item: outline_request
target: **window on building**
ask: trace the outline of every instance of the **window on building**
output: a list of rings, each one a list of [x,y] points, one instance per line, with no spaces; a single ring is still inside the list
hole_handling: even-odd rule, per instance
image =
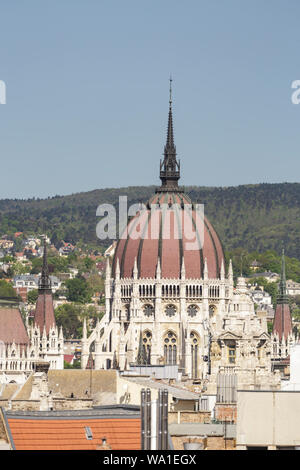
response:
[[[168,305],[167,306],[165,310],[166,315],[170,317],[174,316],[176,313],[176,307],[174,305],[170,304]]]
[[[177,337],[174,333],[169,331],[165,336],[164,341],[164,354],[165,364],[176,364],[177,362]]]
[[[188,315],[188,316],[193,317],[195,317],[196,316],[198,311],[198,307],[195,305],[189,305],[187,309]]]
[[[230,364],[235,364],[236,360],[236,348],[235,344],[232,344],[228,345],[228,360]]]
[[[146,304],[143,309],[144,313],[145,316],[149,317],[153,316],[154,312],[154,307],[150,304]]]

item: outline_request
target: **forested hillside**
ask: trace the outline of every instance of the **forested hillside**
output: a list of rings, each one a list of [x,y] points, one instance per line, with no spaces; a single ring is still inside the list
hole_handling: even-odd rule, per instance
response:
[[[300,183],[286,183],[282,184],[263,184],[216,188],[208,187],[186,187],[186,191],[193,201],[205,204],[205,213],[216,229],[221,239],[226,251],[241,247],[249,252],[254,251],[262,252],[272,248],[280,253],[283,241],[288,256],[300,258]],[[113,203],[117,208],[119,195],[127,195],[129,205],[135,202],[145,202],[153,194],[155,187],[133,187],[113,189],[102,189],[65,196],[58,196],[46,199],[14,200],[0,200],[0,235],[21,231],[29,233],[47,232],[51,236],[54,243],[59,240],[97,244],[104,244],[96,239],[96,225],[99,220],[96,216],[96,210],[99,204],[106,203]]]

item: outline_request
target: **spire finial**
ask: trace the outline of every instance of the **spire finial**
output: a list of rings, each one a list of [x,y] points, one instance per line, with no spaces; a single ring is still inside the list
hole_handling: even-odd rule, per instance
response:
[[[178,181],[180,178],[180,163],[176,157],[176,147],[174,143],[173,121],[172,110],[172,78],[170,75],[169,83],[170,81],[169,90],[169,109],[168,122],[167,137],[166,144],[164,148],[164,160],[160,162],[160,178],[162,182],[162,185],[159,191],[178,191]]]
[[[281,268],[281,274],[278,292],[278,297],[277,301],[281,303],[287,303],[288,301],[286,285],[286,273],[285,256],[284,247],[282,247],[282,251]]]
[[[170,107],[171,109],[172,103],[172,77],[170,73],[170,80],[169,78],[170,84],[170,89],[169,87],[170,97],[169,101]]]
[[[42,271],[39,283],[39,289],[42,290],[51,290],[51,281],[49,275],[48,263],[47,258],[47,251],[46,236],[44,236],[43,251],[43,262]]]

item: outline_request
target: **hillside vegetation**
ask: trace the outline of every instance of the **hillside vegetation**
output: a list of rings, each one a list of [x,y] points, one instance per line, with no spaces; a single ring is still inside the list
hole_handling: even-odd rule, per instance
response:
[[[287,256],[300,258],[300,183],[285,183],[283,184],[268,184],[246,185],[234,187],[186,187],[186,191],[194,202],[205,203],[205,213],[216,229],[222,241],[225,251],[231,251],[241,247],[250,252],[264,252],[268,250],[274,250],[280,254],[283,241]],[[46,199],[14,200],[8,199],[0,200],[0,236],[4,234],[11,234],[18,231],[29,233],[47,232],[54,243],[62,239],[74,243],[82,242],[98,245],[107,246],[110,242],[97,240],[96,233],[96,225],[99,220],[96,216],[96,208],[103,203],[110,203],[118,207],[118,197],[128,195],[128,205],[137,202],[146,202],[155,190],[154,186],[146,187],[133,187],[114,189],[102,189],[65,196],[57,196]]]

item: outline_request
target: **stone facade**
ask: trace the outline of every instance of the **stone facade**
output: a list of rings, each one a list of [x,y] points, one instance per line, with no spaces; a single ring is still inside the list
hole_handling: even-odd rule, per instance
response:
[[[208,411],[181,411],[175,412],[169,411],[168,414],[168,420],[170,424],[173,423],[178,423],[176,424],[185,423],[209,423],[211,420],[211,413]]]
[[[24,382],[33,370],[36,362],[42,359],[50,363],[50,369],[63,369],[64,365],[64,343],[63,332],[55,326],[51,328],[47,336],[45,329],[42,335],[40,329],[35,326],[27,326],[27,332],[30,344],[22,345],[14,343],[8,344],[0,344],[0,383]]]
[[[207,389],[207,393],[215,393],[218,373],[237,373],[239,386],[248,387],[254,385],[275,386],[279,385],[279,377],[271,372],[272,345],[270,336],[267,331],[267,323],[265,315],[257,315],[243,278],[239,278],[235,290],[231,263],[226,277],[223,265],[220,279],[209,279],[205,274],[203,279],[186,280],[182,274],[181,279],[162,279],[158,267],[155,279],[139,279],[136,272],[132,279],[112,278],[110,265],[108,260],[106,272],[106,313],[88,338],[85,324],[83,329],[82,350],[82,368],[86,368],[90,354],[93,358],[95,369],[119,368],[126,371],[131,363],[136,363],[142,347],[146,359],[149,364],[177,364],[190,379],[199,379]]]
[[[230,373],[238,375],[238,385],[251,386],[257,382],[273,386],[279,379],[271,373],[271,341],[267,331],[266,317],[257,315],[243,278],[239,278],[235,290],[231,261],[226,274],[223,247],[216,232],[197,204],[193,204],[182,187],[178,186],[181,165],[177,158],[173,127],[172,102],[170,93],[167,139],[164,149],[164,158],[160,163],[160,173],[161,185],[145,205],[140,204],[136,215],[128,219],[128,224],[117,243],[112,264],[107,260],[105,287],[106,308],[105,315],[88,338],[86,324],[83,329],[81,365],[84,368],[128,370],[131,363],[143,365],[176,364],[185,376],[200,383],[201,387],[209,393],[215,393],[218,373]]]
[[[176,436],[171,436],[172,442],[175,450],[185,450],[184,443],[197,443],[201,444],[203,450],[236,450],[236,442],[234,438],[224,438],[224,436],[218,436],[198,437]]]

